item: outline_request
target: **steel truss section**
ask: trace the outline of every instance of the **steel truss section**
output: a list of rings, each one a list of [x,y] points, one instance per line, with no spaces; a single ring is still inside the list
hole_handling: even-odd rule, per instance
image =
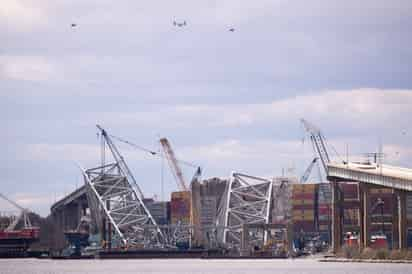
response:
[[[223,226],[224,228],[218,236],[224,245],[239,246],[241,242],[241,233],[244,224],[268,224],[269,222],[273,183],[266,179],[247,175],[239,173],[232,173],[229,183],[226,188],[224,199],[219,210],[219,215],[217,221],[217,226]],[[267,234],[265,233],[263,241],[266,243]]]
[[[99,225],[105,217],[110,223],[114,233],[121,241],[124,246],[159,246],[162,238],[162,233],[148,210],[142,200],[123,173],[121,167],[118,163],[112,163],[83,171],[84,180],[88,190],[88,196],[94,221]],[[145,227],[147,226],[153,227],[149,232]]]

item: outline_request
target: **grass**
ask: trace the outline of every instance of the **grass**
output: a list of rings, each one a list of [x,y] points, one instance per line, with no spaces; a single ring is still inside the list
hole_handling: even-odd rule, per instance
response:
[[[359,248],[355,247],[347,246],[345,244],[337,254],[337,257],[345,258],[350,259],[365,259],[388,260],[412,260],[412,251],[400,250],[379,249],[365,248],[360,253]]]

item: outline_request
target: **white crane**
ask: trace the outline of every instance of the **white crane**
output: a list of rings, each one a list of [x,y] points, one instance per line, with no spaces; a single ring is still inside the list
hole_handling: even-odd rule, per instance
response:
[[[300,180],[301,183],[305,183],[308,179],[314,166],[319,158],[317,157],[315,157],[311,162],[301,177]]]
[[[329,155],[326,147],[326,143],[325,138],[319,129],[304,119],[300,119],[306,131],[309,133],[312,144],[314,149],[317,153],[319,156],[320,160],[326,175],[328,169],[327,164],[331,162],[330,161]]]
[[[4,230],[7,231],[14,231],[18,223],[22,218],[23,220],[24,229],[25,228],[30,228],[32,227],[28,214],[30,212],[28,209],[24,208],[3,194],[0,193],[0,197],[2,198],[20,210],[20,215],[16,218],[15,218],[13,222],[9,224],[9,226]]]

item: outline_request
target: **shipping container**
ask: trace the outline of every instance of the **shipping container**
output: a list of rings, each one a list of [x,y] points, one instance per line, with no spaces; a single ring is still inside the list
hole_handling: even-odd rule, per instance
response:
[[[314,201],[314,200],[316,197],[314,191],[313,193],[303,192],[298,192],[300,193],[296,193],[292,194],[292,199],[297,200],[307,200]]]
[[[216,198],[215,196],[202,196],[201,199],[200,221],[200,224],[203,226],[211,225],[215,224],[217,211]]]
[[[373,188],[371,189],[370,189],[369,193],[372,194],[393,194],[393,189],[389,188]]]
[[[170,203],[168,202],[162,202],[146,201],[146,205],[149,211],[157,223],[157,224],[164,225],[169,223],[170,213]]]
[[[350,200],[352,201],[343,201],[343,208],[360,208],[360,201],[354,200]]]
[[[323,225],[319,225],[319,231],[329,231],[330,229],[330,225],[328,224],[321,224]]]
[[[331,211],[332,209],[330,204],[319,204],[318,207],[318,214],[319,216],[326,215],[328,216],[331,215]]]
[[[315,209],[315,208],[314,204],[297,204],[296,206],[296,204],[292,206],[292,210],[310,210],[314,211]]]
[[[332,191],[331,184],[329,183],[320,183],[318,187],[318,202],[321,203],[331,203],[332,197]]]
[[[301,205],[305,205],[309,206],[313,208],[315,203],[315,201],[313,200],[300,200],[292,199],[292,207]]]
[[[313,221],[307,221],[301,220],[303,221],[293,221],[293,230],[296,232],[315,232],[316,230],[316,229],[315,225]]]
[[[189,191],[181,191],[179,192],[172,192],[171,196],[170,209],[170,214],[171,222],[172,224],[183,223],[188,224],[190,223],[191,205],[191,196]]]
[[[407,219],[412,220],[412,193],[408,193],[406,196],[406,211]]]
[[[374,211],[370,213],[372,214],[381,214],[383,209],[383,214],[393,214],[393,207],[394,199],[393,194],[389,194],[381,193],[382,194],[378,194],[370,195],[370,199],[369,204],[372,210],[374,207]],[[376,206],[376,205],[379,201],[383,201],[383,206]]]
[[[359,200],[359,185],[360,184],[351,182],[349,183],[342,183],[340,184],[340,188],[343,194],[343,197],[344,201],[348,201]]]
[[[352,225],[357,226],[360,224],[360,220],[359,209],[344,209],[344,213],[343,220],[344,225]]]

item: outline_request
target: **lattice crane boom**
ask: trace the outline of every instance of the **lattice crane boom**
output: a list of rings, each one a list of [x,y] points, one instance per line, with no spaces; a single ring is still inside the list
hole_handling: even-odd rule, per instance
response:
[[[94,218],[100,222],[104,216],[112,225],[115,233],[120,239],[125,246],[131,246],[144,244],[144,246],[158,246],[164,239],[163,234],[144,202],[144,195],[137,183],[131,171],[107,132],[101,126],[97,125],[102,137],[102,149],[107,144],[113,156],[115,163],[104,163],[105,158],[102,154],[102,165],[98,167],[92,168],[85,170],[80,167],[88,190],[88,199],[90,203]],[[149,226],[152,230],[148,235],[146,230]],[[104,148],[101,153],[105,153]]]
[[[327,166],[327,165],[330,161],[329,155],[326,146],[326,142],[324,137],[319,129],[315,126],[309,122],[304,119],[300,119],[306,131],[309,133],[312,144],[314,148],[318,154],[325,172],[327,172],[328,167]]]
[[[137,183],[136,180],[130,170],[116,146],[114,144],[110,137],[107,133],[100,125],[96,125],[97,128],[101,131],[101,135],[103,136],[106,143],[111,151],[113,156],[115,160],[120,166],[121,170],[125,173],[124,176],[126,176],[128,180],[132,183],[132,185],[140,196],[140,199],[144,200],[144,195],[141,189]]]
[[[162,138],[161,137],[160,142],[165,153],[165,156],[172,171],[172,173],[177,183],[179,188],[184,191],[187,191],[188,189],[187,185],[184,179],[182,171],[179,165],[178,166],[178,161],[170,144],[170,143],[167,138]]]
[[[308,179],[314,166],[319,158],[317,157],[315,157],[311,162],[303,174],[300,180],[301,183],[305,183]]]

